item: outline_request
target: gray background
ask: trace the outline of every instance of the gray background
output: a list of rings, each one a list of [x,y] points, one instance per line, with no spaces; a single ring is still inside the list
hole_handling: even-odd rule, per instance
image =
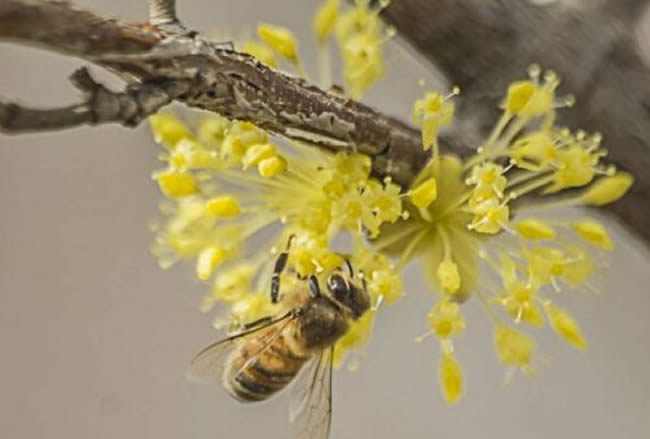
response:
[[[205,288],[192,280],[192,268],[184,265],[163,273],[148,252],[152,237],[146,225],[157,214],[158,190],[148,176],[159,165],[147,125],[132,131],[116,127],[86,128],[53,134],[0,138],[0,438],[142,438],[287,437],[287,394],[259,406],[239,406],[219,389],[187,383],[183,377],[184,366],[195,350],[219,336],[196,308]],[[650,295],[650,253],[612,222],[617,244],[599,297],[571,293],[561,298],[581,323],[593,347],[586,353],[576,352],[545,331],[540,337],[539,376],[530,380],[518,374],[510,385],[504,385],[504,371],[493,354],[490,322],[475,300],[465,306],[468,328],[456,344],[466,377],[467,392],[460,406],[446,408],[439,393],[437,378],[437,346],[434,340],[416,346],[411,340],[426,330],[425,314],[435,299],[414,268],[407,271],[407,298],[382,312],[360,372],[340,371],[335,378],[333,438],[453,437],[458,438],[633,438],[650,436]],[[315,2],[243,0],[205,2],[182,0],[179,9],[186,22],[199,30],[253,28],[258,19],[302,29],[302,51],[309,67],[314,65],[309,27]],[[76,95],[65,79],[79,62],[49,54],[2,44],[0,48],[0,95],[42,106],[72,102]],[[366,99],[391,114],[409,114],[411,102],[420,93],[415,81],[421,77],[434,84],[434,75],[404,51],[391,50],[392,75]],[[146,20],[145,0],[78,1],[103,13],[137,21]]]

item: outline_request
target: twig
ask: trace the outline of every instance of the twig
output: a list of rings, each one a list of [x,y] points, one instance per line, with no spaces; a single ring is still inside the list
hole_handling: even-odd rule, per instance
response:
[[[176,13],[176,4],[175,0],[148,0],[149,6],[149,20],[150,24],[172,34],[181,34],[186,32],[186,30],[179,20]]]
[[[80,68],[70,76],[71,83],[80,90],[84,98],[82,103],[61,108],[47,110],[29,109],[16,104],[4,104],[0,102],[0,130],[9,133],[63,129],[86,124],[94,125],[106,123],[121,123],[126,126],[135,126],[148,116],[170,102],[179,95],[190,89],[190,82],[176,81],[166,84],[155,85],[151,84],[135,85],[129,87],[125,93],[114,93],[92,79],[86,68]]]

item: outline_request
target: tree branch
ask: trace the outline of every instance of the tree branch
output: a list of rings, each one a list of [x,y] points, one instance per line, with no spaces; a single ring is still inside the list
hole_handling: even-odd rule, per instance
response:
[[[169,87],[176,81],[189,86],[188,90],[175,97],[177,101],[232,118],[250,121],[266,129],[295,140],[306,141],[331,150],[357,150],[373,157],[374,171],[381,175],[392,175],[397,182],[407,183],[426,161],[426,154],[421,150],[419,132],[362,104],[335,93],[326,92],[298,78],[272,69],[258,62],[252,57],[188,35],[171,35],[149,26],[136,26],[105,19],[74,8],[68,3],[31,0],[6,0],[0,4],[0,38],[26,44],[34,44],[57,52],[80,57],[116,73],[130,84],[150,87],[165,84]]]
[[[232,118],[246,120],[291,139],[306,141],[331,150],[357,150],[372,157],[376,175],[389,175],[402,184],[408,184],[428,158],[420,146],[419,132],[362,104],[335,93],[319,89],[298,78],[266,67],[251,57],[193,35],[176,18],[173,1],[149,0],[152,23],[138,26],[108,20],[59,1],[3,0],[0,4],[0,39],[35,45],[83,59],[114,72],[130,84],[125,93],[108,93],[113,103],[122,101],[100,119],[89,103],[57,110],[26,110],[11,104],[0,107],[0,124],[6,129],[22,126],[17,121],[30,117],[41,126],[29,127],[23,120],[22,129],[48,129],[98,121],[133,125],[158,107],[144,104],[135,97],[144,90],[157,91],[158,101],[174,100]],[[623,146],[611,149],[611,158],[639,179],[630,194],[611,208],[629,226],[650,243],[650,213],[647,199],[650,189],[648,144],[650,140],[648,74],[630,42],[630,32],[622,25],[638,14],[642,0],[622,0],[616,10],[609,1],[595,3],[609,5],[582,15],[570,9],[543,9],[518,0],[486,2],[479,0],[440,0],[434,4],[425,0],[402,0],[393,2],[386,12],[399,31],[432,57],[452,81],[460,84],[464,91],[460,114],[468,115],[442,146],[462,154],[467,145],[477,145],[483,129],[495,120],[493,110],[507,83],[514,79],[533,61],[558,70],[582,104],[572,125],[603,132],[608,144]]]
[[[485,1],[481,0],[400,0],[392,2],[384,12],[385,19],[396,27],[398,33],[441,70],[451,82],[460,85],[462,92],[455,129],[451,136],[462,145],[477,145],[498,117],[497,105],[507,84],[521,76],[528,66],[535,63],[558,72],[563,81],[562,88],[576,94],[577,106],[570,111],[560,112],[560,122],[570,126],[604,134],[604,144],[609,150],[609,159],[635,176],[636,182],[627,196],[609,207],[623,222],[650,243],[650,115],[650,70],[639,54],[634,34],[643,10],[650,5],[649,0],[632,0],[565,2],[560,0],[544,5],[537,5],[530,1],[516,0]]]
[[[9,133],[63,129],[86,124],[95,125],[105,123],[121,123],[126,126],[135,126],[148,116],[154,113],[161,107],[170,103],[173,99],[189,90],[191,84],[181,81],[175,81],[158,85],[150,84],[140,85],[136,84],[128,88],[126,93],[115,93],[94,81],[85,68],[80,68],[70,76],[71,83],[80,90],[84,98],[82,103],[61,108],[48,110],[29,109],[16,104],[5,104],[0,101],[0,130]]]

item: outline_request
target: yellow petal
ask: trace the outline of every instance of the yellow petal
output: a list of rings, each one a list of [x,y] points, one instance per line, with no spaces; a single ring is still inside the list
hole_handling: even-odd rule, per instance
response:
[[[589,220],[585,220],[574,223],[571,227],[581,238],[590,243],[605,250],[613,250],[614,245],[605,227],[601,224],[597,222]]]
[[[287,166],[287,161],[283,157],[279,156],[274,156],[265,159],[261,161],[258,165],[258,170],[261,176],[266,177],[271,177],[275,176],[284,172]]]
[[[461,284],[461,280],[457,264],[450,260],[443,260],[439,265],[437,271],[437,276],[440,283],[443,288],[447,291],[451,293],[455,293],[460,288]]]
[[[321,45],[324,43],[333,31],[337,19],[340,0],[327,0],[318,10],[314,16],[313,25],[313,30]]]
[[[297,42],[293,34],[286,28],[262,24],[258,26],[258,34],[261,39],[269,45],[272,49],[292,62],[297,62]]]
[[[432,202],[436,200],[437,196],[437,184],[435,178],[431,177],[423,182],[417,187],[409,192],[409,198],[414,205],[421,208],[425,208],[429,206]]]
[[[454,356],[453,353],[442,353],[439,369],[440,375],[439,375],[442,392],[447,404],[452,405],[457,403],[462,394],[463,388],[463,383],[462,372],[459,365]]]
[[[149,120],[155,141],[160,143],[168,149],[173,149],[178,142],[183,139],[192,138],[192,136],[188,129],[173,115],[162,113],[164,114],[156,114],[150,117]]]
[[[275,68],[278,64],[273,52],[270,48],[262,43],[260,43],[251,40],[245,43],[242,49],[242,51],[251,55],[264,64],[268,65],[267,66]]]
[[[531,81],[517,81],[519,82],[514,82],[509,86],[505,103],[505,107],[508,113],[513,114],[519,113],[529,102],[537,90],[537,85]]]
[[[276,149],[274,145],[269,143],[263,144],[258,144],[250,146],[246,151],[242,161],[244,170],[252,166],[256,166],[263,160],[272,157],[276,155]]]
[[[197,260],[196,269],[197,277],[202,280],[208,280],[216,268],[216,267],[224,261],[226,253],[222,248],[210,247],[203,250],[199,255]]]
[[[194,177],[190,174],[182,173],[171,171],[165,171],[154,177],[156,179],[163,194],[170,198],[182,198],[199,192],[199,189],[195,182]]]
[[[616,175],[602,178],[597,181],[583,194],[582,198],[585,203],[590,205],[599,206],[605,205],[615,201],[622,197],[629,189],[635,179],[630,174],[623,172],[616,173]]]
[[[588,348],[588,344],[585,340],[577,323],[568,312],[565,311],[552,305],[547,305],[546,310],[553,329],[567,341],[575,347],[582,350],[586,350]]]
[[[534,219],[530,219],[521,221],[517,225],[517,229],[521,236],[527,239],[536,240],[544,240],[553,239],[555,236],[555,232],[553,228],[547,224],[541,221]]]
[[[223,196],[219,196],[207,201],[205,206],[208,212],[217,217],[234,217],[240,214],[241,211],[239,207],[237,199],[235,197],[228,195]]]

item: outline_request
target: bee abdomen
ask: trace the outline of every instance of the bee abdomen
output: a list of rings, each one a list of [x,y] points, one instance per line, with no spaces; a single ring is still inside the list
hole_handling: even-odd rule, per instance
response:
[[[224,383],[226,388],[233,397],[243,402],[252,402],[265,400],[288,385],[297,374],[308,358],[296,356],[290,349],[281,334],[271,345],[255,358],[251,358],[264,347],[264,339],[252,340],[233,352],[224,376]]]

